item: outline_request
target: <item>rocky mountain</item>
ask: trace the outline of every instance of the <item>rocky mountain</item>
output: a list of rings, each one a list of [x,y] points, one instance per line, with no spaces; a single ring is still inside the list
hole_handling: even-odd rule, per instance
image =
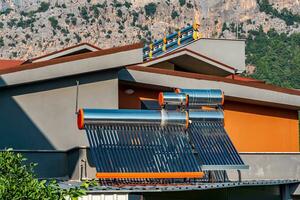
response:
[[[156,0],[152,1],[148,0],[54,0],[0,0],[0,58],[27,59],[82,42],[88,42],[103,48],[122,45],[142,41],[148,41],[162,37],[167,34],[186,26],[196,20],[201,24],[201,31],[205,37],[224,38],[246,38],[250,30],[258,30],[261,26],[265,32],[273,28],[279,33],[283,32],[289,34],[300,31],[300,0],[193,0]]]

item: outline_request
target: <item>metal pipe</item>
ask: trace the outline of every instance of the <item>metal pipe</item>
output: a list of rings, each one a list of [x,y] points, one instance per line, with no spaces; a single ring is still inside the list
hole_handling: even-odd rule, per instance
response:
[[[160,106],[170,105],[181,106],[187,106],[188,104],[188,96],[186,94],[182,93],[164,92],[160,92],[159,94],[158,101]]]
[[[199,110],[190,110],[189,113],[189,122],[192,123],[196,121],[223,121],[224,119],[224,115],[223,111],[217,110],[213,111]]]
[[[187,129],[188,125],[188,116],[187,112],[171,111],[167,111],[163,110],[159,111],[155,110],[139,110],[119,109],[121,110],[115,109],[80,109],[77,116],[77,124],[79,129],[84,129],[84,126],[88,124],[101,125],[118,125],[131,124],[154,125],[159,125],[163,127],[168,126],[174,126],[172,125],[181,126]]]
[[[189,101],[189,106],[216,106],[223,105],[224,101],[224,94],[221,90],[217,89],[176,89],[175,92],[178,93],[183,93],[187,95],[188,95]]]

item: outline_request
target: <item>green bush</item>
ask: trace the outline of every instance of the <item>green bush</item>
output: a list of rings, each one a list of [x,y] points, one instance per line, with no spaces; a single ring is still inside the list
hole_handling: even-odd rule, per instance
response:
[[[0,37],[0,48],[4,46],[4,42],[3,37]]]
[[[117,15],[120,19],[121,18],[123,14],[121,10],[119,10],[121,9],[117,10]]]
[[[75,38],[76,39],[78,43],[80,43],[82,39],[81,40],[80,34],[79,36],[76,32],[75,34],[74,32]]]
[[[0,13],[1,16],[3,14],[7,16],[9,13],[10,15],[10,12],[14,9],[8,8],[7,9],[1,12]]]
[[[56,29],[58,26],[58,21],[55,17],[51,16],[53,17],[49,17],[48,20],[50,21],[51,25],[53,28],[54,29]]]
[[[82,7],[81,11],[80,12],[81,17],[87,21],[89,21],[89,16],[87,10],[87,8],[86,7]]]
[[[184,6],[186,4],[186,0],[179,0],[179,2],[180,6]]]
[[[147,16],[154,16],[156,12],[157,5],[154,3],[150,3],[146,5],[145,6],[144,8]]]
[[[76,17],[72,17],[71,19],[71,23],[75,26],[77,23],[77,18]]]
[[[179,15],[177,11],[173,10],[171,15],[172,19],[174,19],[178,17]]]
[[[95,4],[94,6],[93,4],[92,9],[94,13],[94,17],[96,18],[99,18],[100,14],[100,13],[97,6]]]
[[[132,3],[125,1],[124,5],[128,10],[132,5]]]
[[[12,27],[17,25],[17,21],[19,21],[15,18],[11,19],[10,19],[9,23],[8,21],[7,24],[11,29]]]
[[[44,199],[53,200],[51,199],[63,200],[69,197],[72,199],[77,199],[78,197],[86,194],[86,190],[90,187],[91,183],[83,183],[80,187],[65,189],[60,188],[58,184],[55,180],[46,181],[37,179],[34,174],[34,167],[37,165],[32,163],[24,164],[25,158],[21,154],[12,152],[11,150],[8,150],[0,152],[0,200],[11,200],[16,199],[25,200],[31,200]]]
[[[0,28],[2,29],[4,27],[4,23],[0,22]]]
[[[37,10],[36,12],[45,12],[49,9],[50,3],[45,2],[41,2],[40,6]]]

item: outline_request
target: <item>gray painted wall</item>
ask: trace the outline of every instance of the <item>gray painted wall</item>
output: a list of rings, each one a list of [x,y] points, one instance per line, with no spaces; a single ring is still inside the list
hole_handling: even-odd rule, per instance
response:
[[[272,179],[296,179],[300,180],[300,153],[299,152],[295,153],[240,153],[241,156],[245,164],[249,165],[249,170],[242,170],[241,172],[243,180],[249,180]],[[228,171],[229,178],[232,180],[237,180],[237,173],[232,171]]]
[[[15,149],[40,150],[66,150],[78,146],[87,146],[88,144],[86,136],[83,131],[77,130],[77,125],[75,112],[76,80],[80,81],[79,102],[79,107],[92,108],[118,108],[118,80],[116,71],[103,71],[90,74],[83,74],[79,76],[67,77],[44,82],[14,86],[4,88],[0,88],[0,128],[1,132],[0,149],[11,147]]]
[[[207,39],[201,39],[187,46],[187,49],[194,51],[220,62],[235,68],[241,73],[245,70],[245,41],[241,40],[227,40]]]

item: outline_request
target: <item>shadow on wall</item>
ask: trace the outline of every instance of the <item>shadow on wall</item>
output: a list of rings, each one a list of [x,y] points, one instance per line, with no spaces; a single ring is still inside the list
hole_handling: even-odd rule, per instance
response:
[[[0,149],[9,148],[31,150],[55,150],[56,144],[47,137],[47,134],[53,138],[55,134],[61,136],[65,134],[66,138],[75,136],[73,135],[66,135],[66,133],[49,132],[45,133],[40,129],[38,124],[31,120],[30,116],[23,110],[14,98],[20,95],[24,95],[32,93],[42,92],[57,89],[69,87],[74,87],[74,100],[70,105],[75,108],[76,81],[78,80],[81,84],[85,84],[109,80],[116,78],[117,71],[103,71],[95,73],[90,73],[50,80],[27,84],[18,85],[16,86],[0,87],[0,130],[1,136],[0,145]],[[41,102],[42,107],[48,108],[52,106],[55,108],[56,100],[51,96],[52,92],[47,93],[52,99],[52,100]],[[47,113],[49,109],[37,111],[33,112],[45,112],[43,119],[44,123],[49,123],[48,120],[52,120],[50,124],[59,124],[54,121],[59,119],[47,118]],[[69,144],[70,148],[77,146],[79,144]],[[59,98],[73,98],[73,97],[69,97],[59,96]],[[52,131],[60,130],[54,127]],[[6,82],[0,78],[0,82]],[[30,108],[34,110],[34,105]],[[60,94],[64,96],[64,93]]]
[[[33,83],[14,86],[0,87],[0,149],[11,148],[18,150],[28,158],[28,162],[39,163],[35,170],[38,176],[42,178],[64,177],[68,176],[77,178],[80,170],[79,167],[81,163],[81,157],[87,157],[84,158],[89,166],[94,167],[89,155],[83,156],[86,154],[81,152],[66,149],[60,150],[56,148],[56,143],[50,139],[57,135],[66,139],[65,143],[72,148],[78,147],[78,144],[70,143],[68,138],[77,136],[86,137],[83,135],[70,135],[70,129],[67,135],[64,131],[59,133],[50,131],[45,132],[38,127],[41,126],[31,119],[27,112],[22,109],[22,108],[14,98],[23,95],[62,88],[70,87],[74,87],[74,102],[71,102],[71,106],[75,108],[76,79],[82,84],[93,83],[108,80],[115,79],[117,75],[116,69],[115,71],[103,71],[95,73],[90,73],[40,82]],[[51,101],[47,102],[41,102],[42,106],[48,107],[55,106],[56,101]],[[44,112],[45,118],[44,123],[48,123],[47,120],[52,120],[52,122],[56,123],[54,118],[48,119],[47,114],[44,110],[34,111],[37,112]],[[55,140],[59,142],[60,138],[55,138]],[[0,82],[5,83],[0,77]],[[51,92],[47,93],[51,96]],[[60,98],[67,98],[63,96]]]
[[[30,150],[37,149],[44,150],[44,149],[51,150],[55,149],[52,144],[51,144],[41,131],[27,115],[11,96],[9,96],[13,94],[5,88],[6,92],[0,89],[0,106],[1,110],[0,115],[0,128],[1,136],[0,145],[0,149],[10,148],[17,149],[23,149]]]

